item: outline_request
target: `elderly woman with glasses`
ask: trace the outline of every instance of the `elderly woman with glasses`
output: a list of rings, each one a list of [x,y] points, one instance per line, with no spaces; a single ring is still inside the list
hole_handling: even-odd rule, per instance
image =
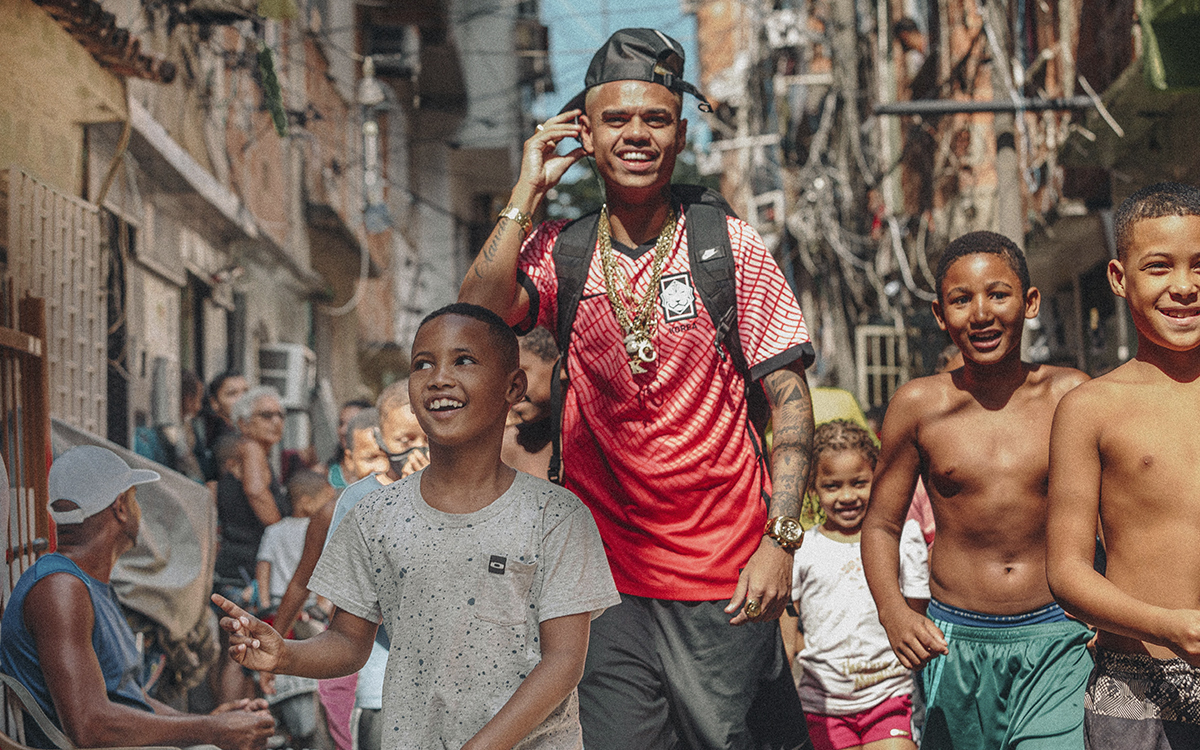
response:
[[[219,546],[215,563],[213,589],[251,611],[257,602],[254,576],[260,540],[266,527],[291,514],[290,502],[269,461],[270,450],[281,440],[285,416],[278,392],[271,387],[259,386],[248,390],[233,403],[229,418],[238,431],[237,435],[224,435],[215,450],[220,472],[216,490],[219,532]],[[210,672],[210,687],[218,703],[257,696],[257,685],[237,664],[227,657],[227,643],[223,632],[220,664]]]
[[[259,543],[265,527],[290,514],[290,507],[283,488],[273,471],[268,458],[271,450],[282,438],[284,415],[277,390],[259,385],[248,390],[232,406],[231,418],[239,431],[237,442],[228,453],[217,484],[217,502],[220,544],[215,566],[214,588],[218,593],[231,592],[235,601],[254,602],[250,597]]]

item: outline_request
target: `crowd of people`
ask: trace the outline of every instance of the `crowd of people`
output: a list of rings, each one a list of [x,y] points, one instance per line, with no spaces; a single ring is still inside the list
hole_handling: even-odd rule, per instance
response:
[[[163,706],[141,691],[137,650],[108,580],[114,561],[138,536],[137,486],[158,479],[100,448],[79,447],[56,458],[49,481],[60,546],[23,575],[7,605],[0,634],[0,670],[24,682],[56,728],[77,744],[213,744],[223,748],[263,748],[273,734],[295,747],[416,748],[846,750],[1200,748],[1200,447],[1189,435],[1200,413],[1200,189],[1165,182],[1134,193],[1115,214],[1118,257],[1107,268],[1113,292],[1126,300],[1140,343],[1134,359],[1095,380],[1076,370],[1021,361],[1022,330],[1041,304],[1020,248],[1000,234],[972,231],[949,244],[938,261],[933,315],[958,350],[933,374],[900,387],[876,431],[849,419],[815,425],[805,370],[816,356],[798,302],[760,237],[714,194],[669,184],[686,136],[683,94],[704,98],[684,77],[682,47],[655,29],[621,29],[594,56],[582,92],[527,140],[519,180],[454,302],[427,315],[414,335],[410,377],[341,410],[340,451],[321,472],[287,462],[280,478],[269,459],[283,432],[278,394],[230,374],[211,383],[201,404],[184,399],[192,429],[147,437],[165,461],[212,485],[221,528],[212,601],[221,614],[222,661],[210,670],[214,713],[192,716]],[[593,157],[604,186],[605,207],[574,222],[530,220],[571,163]],[[798,519],[807,493],[821,510],[809,529]],[[55,738],[31,728],[29,743],[48,748]]]

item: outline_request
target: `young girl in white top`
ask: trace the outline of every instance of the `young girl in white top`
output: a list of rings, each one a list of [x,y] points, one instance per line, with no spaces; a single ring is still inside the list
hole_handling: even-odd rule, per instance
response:
[[[826,521],[806,532],[803,545],[795,554],[792,595],[799,612],[797,686],[815,750],[914,750],[911,695],[914,689],[913,674],[899,663],[893,653],[867,586],[861,563],[860,534],[867,508],[878,450],[869,432],[853,422],[837,420],[819,426],[814,439],[815,468],[813,486]],[[901,546],[901,588],[911,605],[923,612],[929,595],[927,550],[918,523],[910,520],[905,526]]]

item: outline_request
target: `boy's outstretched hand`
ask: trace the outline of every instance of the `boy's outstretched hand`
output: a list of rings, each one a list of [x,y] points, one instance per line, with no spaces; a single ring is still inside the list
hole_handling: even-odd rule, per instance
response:
[[[245,611],[223,596],[213,593],[210,599],[228,615],[220,619],[220,626],[230,634],[230,656],[237,663],[249,669],[261,671],[274,672],[279,666],[286,642],[273,628]]]
[[[899,661],[908,669],[919,669],[939,655],[948,655],[948,646],[943,633],[929,618],[921,615],[911,609],[905,607],[885,619],[881,612],[880,618],[889,639],[890,644]]]

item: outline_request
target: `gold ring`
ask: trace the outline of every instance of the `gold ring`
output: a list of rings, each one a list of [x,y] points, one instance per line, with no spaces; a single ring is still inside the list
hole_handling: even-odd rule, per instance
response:
[[[747,601],[743,608],[745,613],[748,618],[755,618],[761,614],[761,610],[760,601],[753,599]]]
[[[540,123],[536,125],[536,132],[540,132],[544,130],[545,128],[546,127],[542,124]]]

